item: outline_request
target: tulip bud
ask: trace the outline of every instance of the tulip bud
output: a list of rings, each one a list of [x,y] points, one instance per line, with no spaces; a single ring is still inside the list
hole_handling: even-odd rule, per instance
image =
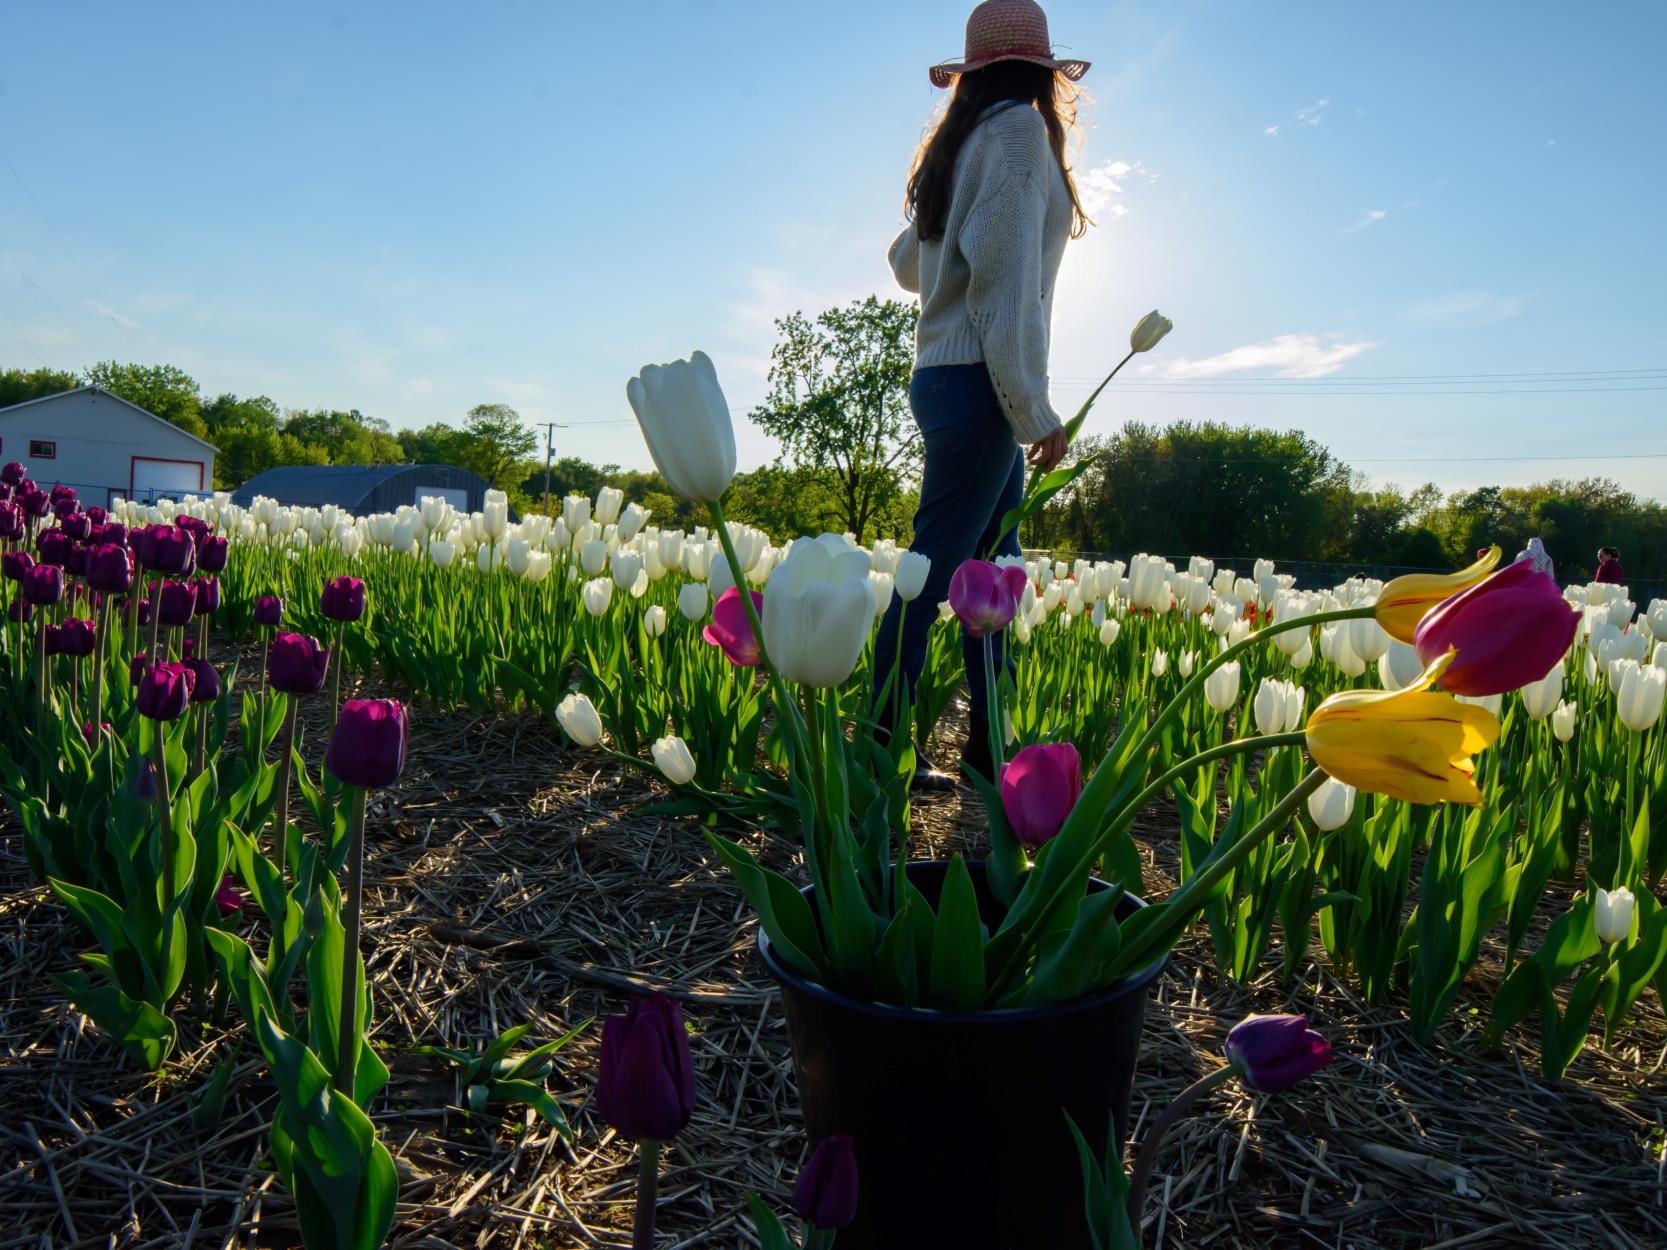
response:
[[[1241,669],[1240,662],[1232,661],[1220,666],[1205,679],[1204,686],[1205,699],[1216,712],[1225,713],[1236,705],[1239,692]]]
[[[139,712],[150,720],[173,721],[183,716],[189,704],[194,683],[194,673],[184,664],[158,663],[147,666],[138,684],[136,701]]]
[[[321,611],[326,618],[341,623],[351,623],[360,620],[364,615],[366,603],[365,584],[361,579],[348,576],[342,576],[325,583],[321,596]]]
[[[578,692],[571,692],[558,705],[556,713],[559,725],[574,743],[583,747],[594,747],[602,740],[603,728],[600,716],[588,697]]]
[[[1667,695],[1667,669],[1641,665],[1634,661],[1624,660],[1616,665],[1621,668],[1620,681],[1611,680],[1616,696],[1617,713],[1623,725],[1632,732],[1643,733],[1649,730],[1661,716]]]
[[[585,583],[582,589],[582,602],[587,612],[594,617],[600,617],[606,613],[610,605],[614,584],[608,577],[598,577]]]
[[[256,601],[253,611],[253,620],[256,625],[266,628],[275,627],[282,623],[283,603],[279,597],[268,595],[260,598]]]
[[[184,661],[185,666],[191,670],[193,677],[190,701],[194,703],[210,703],[220,699],[223,689],[222,682],[217,669],[205,658],[188,656]]]
[[[1150,671],[1154,677],[1162,677],[1168,672],[1168,659],[1167,654],[1162,648],[1153,652],[1150,663]]]
[[[268,652],[268,682],[274,690],[290,695],[311,695],[321,691],[327,673],[330,651],[315,638],[297,633],[281,633],[274,638]]]
[[[179,581],[167,581],[163,583],[159,600],[159,619],[162,626],[183,627],[189,624],[195,612],[196,592],[190,583]]]
[[[681,1010],[676,1002],[660,992],[651,996],[632,1000],[625,1015],[609,1017],[604,1024],[595,1100],[604,1118],[620,1134],[630,1140],[663,1142],[671,1139],[686,1126],[692,1114],[695,1095],[694,1072]]]
[[[1229,1061],[1241,1066],[1246,1082],[1259,1092],[1276,1093],[1291,1088],[1303,1079],[1329,1065],[1333,1059],[1330,1043],[1308,1027],[1307,1017],[1296,1015],[1253,1015],[1238,1023],[1229,1033],[1225,1048]]]
[[[1595,931],[1602,942],[1609,945],[1624,941],[1629,937],[1633,920],[1636,900],[1631,890],[1624,887],[1609,890],[1599,887],[1594,900],[1593,918]]]
[[[1131,352],[1141,353],[1149,351],[1161,341],[1173,327],[1172,321],[1154,310],[1140,320],[1133,329],[1130,336]]]
[[[627,395],[655,464],[674,492],[693,501],[710,504],[721,499],[736,471],[736,449],[731,415],[710,358],[697,350],[690,359],[663,366],[648,366],[628,383]]]
[[[912,550],[899,552],[894,576],[896,594],[906,602],[912,602],[923,592],[930,570],[931,560],[923,554]]]
[[[713,607],[711,619],[702,632],[705,641],[720,648],[733,665],[744,667],[755,667],[760,663],[760,647],[738,590],[732,587],[719,596]],[[749,591],[762,622],[765,609],[765,597],[755,591]]]
[[[342,706],[326,755],[326,768],[343,784],[366,789],[388,787],[402,775],[407,753],[407,720],[403,703],[390,699],[347,700]]]
[[[1342,827],[1351,817],[1357,792],[1355,788],[1335,778],[1328,778],[1308,797],[1307,804],[1309,813],[1317,828],[1323,832],[1330,832]]]
[[[1015,837],[1026,845],[1041,846],[1056,836],[1069,816],[1082,790],[1080,758],[1074,745],[1067,743],[1043,743],[1022,748],[1001,770],[1000,795],[1004,814]]]
[[[843,1134],[833,1134],[817,1143],[795,1182],[793,1196],[795,1209],[801,1220],[819,1230],[832,1230],[845,1227],[856,1218],[858,1192],[858,1171],[851,1138]]]
[[[1573,736],[1576,725],[1579,704],[1562,701],[1551,715],[1551,722],[1554,735],[1561,742],[1568,742]]]
[[[674,785],[687,785],[695,779],[696,766],[688,745],[681,737],[669,736],[655,740],[651,752],[656,765],[667,781]]]
[[[667,614],[664,607],[657,604],[649,607],[644,612],[643,621],[645,633],[650,637],[657,638],[665,633],[667,626]]]

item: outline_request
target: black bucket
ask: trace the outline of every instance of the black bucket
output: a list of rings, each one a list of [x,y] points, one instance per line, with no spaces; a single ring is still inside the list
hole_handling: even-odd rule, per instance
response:
[[[1069,1002],[1001,1011],[957,1013],[899,1007],[855,999],[807,980],[779,964],[760,929],[759,951],[781,987],[807,1135],[813,1142],[838,1131],[852,1136],[860,1172],[857,1221],[837,1235],[838,1250],[1090,1250],[1079,1158],[1064,1114],[1068,1111],[1097,1154],[1105,1147],[1109,1119],[1123,1141],[1147,1000],[1164,960],[1126,981]],[[908,865],[910,880],[935,906],[948,864],[932,860]],[[987,892],[983,863],[968,864],[987,924],[999,923],[1001,910]],[[1146,904],[1126,895],[1118,911],[1121,921]],[[1091,890],[1111,888],[1096,880]]]

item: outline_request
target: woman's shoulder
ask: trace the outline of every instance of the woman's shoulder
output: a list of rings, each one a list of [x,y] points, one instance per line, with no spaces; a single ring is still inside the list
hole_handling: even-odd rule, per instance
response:
[[[1038,111],[1026,102],[1005,106],[998,106],[983,118],[971,133],[965,151],[970,157],[969,166],[984,166],[990,171],[1004,176],[1031,168],[1043,170],[1052,156],[1045,122]]]

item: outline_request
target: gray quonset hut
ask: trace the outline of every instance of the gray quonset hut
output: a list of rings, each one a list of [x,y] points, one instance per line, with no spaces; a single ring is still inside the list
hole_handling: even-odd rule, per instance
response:
[[[252,477],[234,492],[234,503],[247,508],[257,495],[271,498],[284,505],[317,507],[332,503],[355,516],[391,512],[403,505],[419,505],[424,496],[444,498],[460,512],[481,511],[489,481],[469,470],[449,465],[341,465],[337,466],[288,466],[271,469]]]

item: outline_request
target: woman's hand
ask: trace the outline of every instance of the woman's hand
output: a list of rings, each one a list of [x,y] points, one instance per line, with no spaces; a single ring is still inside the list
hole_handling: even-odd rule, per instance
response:
[[[1027,456],[1027,464],[1040,467],[1045,471],[1052,471],[1066,455],[1068,443],[1064,428],[1057,428],[1046,437],[1032,445]]]

